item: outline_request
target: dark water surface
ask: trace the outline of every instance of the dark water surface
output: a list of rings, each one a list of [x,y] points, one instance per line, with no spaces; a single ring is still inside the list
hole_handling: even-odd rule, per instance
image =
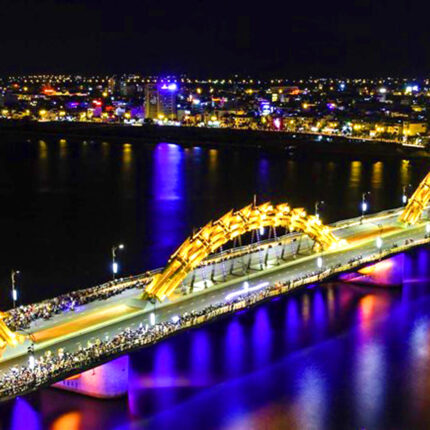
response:
[[[338,282],[307,289],[232,317],[180,335],[132,355],[129,398],[102,402],[49,389],[0,407],[0,418],[4,429],[227,429],[420,429],[430,428],[430,250],[423,249],[391,260],[397,282],[404,283],[401,289],[361,287]],[[372,191],[370,206],[374,211],[400,205],[402,186],[412,183],[415,187],[430,167],[422,162],[333,159],[292,159],[281,153],[265,153],[254,150],[185,148],[165,143],[151,146],[99,143],[7,142],[0,144],[0,179],[2,236],[0,286],[3,308],[8,308],[8,271],[12,266],[22,269],[21,289],[24,302],[41,299],[108,278],[110,246],[122,240],[127,246],[121,258],[123,273],[135,273],[162,265],[190,231],[232,208],[247,205],[255,192],[260,200],[286,201],[312,211],[316,200],[326,201],[322,219],[329,221],[357,215],[362,191]]]
[[[21,285],[22,301],[29,302],[78,288],[86,287],[109,278],[111,245],[123,241],[127,248],[121,256],[122,274],[137,273],[163,265],[169,256],[192,231],[233,208],[239,208],[251,202],[255,192],[260,202],[270,199],[277,203],[285,201],[313,212],[315,200],[323,200],[327,203],[321,215],[326,222],[357,215],[362,192],[370,190],[372,194],[370,208],[375,211],[400,205],[403,186],[411,183],[416,186],[429,168],[428,162],[410,162],[406,160],[378,161],[361,161],[342,158],[321,160],[316,158],[292,159],[283,153],[265,153],[251,149],[224,149],[183,148],[177,145],[164,143],[156,145],[95,143],[35,140],[35,141],[0,142],[0,187],[2,239],[0,250],[0,294],[7,302],[10,267],[22,270]]]

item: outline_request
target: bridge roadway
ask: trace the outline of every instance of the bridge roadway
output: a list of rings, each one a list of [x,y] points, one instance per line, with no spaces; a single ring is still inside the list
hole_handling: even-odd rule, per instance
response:
[[[374,254],[376,250],[376,237],[381,236],[383,240],[383,250],[391,248],[394,244],[401,245],[408,239],[418,240],[423,238],[426,233],[426,219],[416,226],[404,228],[397,221],[401,208],[367,216],[361,224],[359,218],[343,221],[332,226],[337,236],[348,240],[348,244],[344,249],[315,254],[308,252],[304,255],[293,256],[293,249],[286,257],[286,261],[279,262],[269,261],[266,269],[262,270],[255,269],[242,276],[230,275],[226,282],[216,283],[209,288],[201,289],[196,288],[192,294],[178,295],[171,301],[154,304],[138,300],[142,290],[132,289],[104,301],[96,301],[72,311],[55,316],[48,321],[40,320],[34,322],[26,333],[33,335],[36,339],[35,346],[35,359],[49,351],[56,353],[59,348],[72,352],[98,339],[111,338],[128,327],[135,328],[141,324],[150,326],[150,314],[154,312],[156,323],[170,320],[174,316],[205,308],[211,304],[224,301],[227,294],[241,289],[245,280],[253,287],[263,282],[275,283],[297,279],[318,270],[316,259],[321,256],[324,269],[347,263],[353,258]],[[4,372],[17,365],[27,365],[28,360],[27,351],[30,341],[13,348],[6,348],[0,363],[0,372]],[[282,245],[291,238],[286,237],[272,241],[272,249]],[[214,256],[214,262],[221,257]]]

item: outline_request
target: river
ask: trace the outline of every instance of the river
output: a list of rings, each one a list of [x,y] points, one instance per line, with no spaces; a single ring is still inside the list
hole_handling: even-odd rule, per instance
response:
[[[341,281],[310,288],[232,317],[180,335],[131,356],[129,398],[110,401],[98,401],[50,389],[11,402],[0,409],[4,429],[86,429],[173,428],[196,429],[333,429],[429,428],[430,424],[430,282],[430,250],[424,249],[392,259],[392,267],[402,268],[393,275],[403,288],[362,287]],[[111,245],[122,242],[126,248],[119,256],[121,274],[133,274],[162,265],[191,231],[231,209],[248,205],[256,193],[258,201],[288,202],[313,212],[315,201],[324,200],[320,213],[325,222],[358,215],[362,192],[370,191],[370,212],[400,206],[403,187],[412,184],[411,192],[428,170],[428,163],[421,161],[302,157],[253,149],[223,149],[186,148],[170,143],[151,145],[125,143],[9,140],[0,143],[0,180],[2,237],[0,283],[3,310],[9,308],[9,269],[18,268],[22,273],[18,283],[21,301],[28,303],[108,279]]]

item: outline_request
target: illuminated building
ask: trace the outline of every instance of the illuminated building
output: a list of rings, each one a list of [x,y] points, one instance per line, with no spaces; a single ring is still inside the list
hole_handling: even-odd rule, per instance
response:
[[[116,81],[114,77],[110,77],[108,80],[108,90],[112,95],[115,91],[116,85]]]
[[[164,119],[173,120],[177,120],[177,95],[178,87],[176,83],[151,83],[145,85],[145,118],[164,120]]]

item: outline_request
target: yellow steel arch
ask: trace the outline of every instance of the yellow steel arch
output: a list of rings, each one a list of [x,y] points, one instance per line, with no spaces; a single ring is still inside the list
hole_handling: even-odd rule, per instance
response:
[[[428,173],[409,200],[408,203],[400,216],[399,220],[404,223],[412,225],[416,224],[420,217],[424,209],[427,205],[430,200],[430,173]]]
[[[4,322],[3,319],[6,315],[0,312],[0,358],[2,353],[7,346],[11,346],[14,347],[21,343],[25,340],[25,336],[12,332],[7,326]]]
[[[216,221],[212,221],[188,238],[170,258],[163,272],[154,276],[152,281],[145,290],[144,297],[153,297],[162,300],[170,296],[190,272],[196,268],[206,257],[214,252],[224,244],[250,231],[269,226],[274,227],[282,226],[288,228],[290,232],[295,231],[300,231],[315,240],[318,246],[323,249],[331,249],[340,245],[341,241],[334,236],[329,227],[322,224],[317,216],[308,216],[303,208],[291,209],[287,203],[276,205],[268,202],[258,206],[249,205],[238,211],[232,210]]]

